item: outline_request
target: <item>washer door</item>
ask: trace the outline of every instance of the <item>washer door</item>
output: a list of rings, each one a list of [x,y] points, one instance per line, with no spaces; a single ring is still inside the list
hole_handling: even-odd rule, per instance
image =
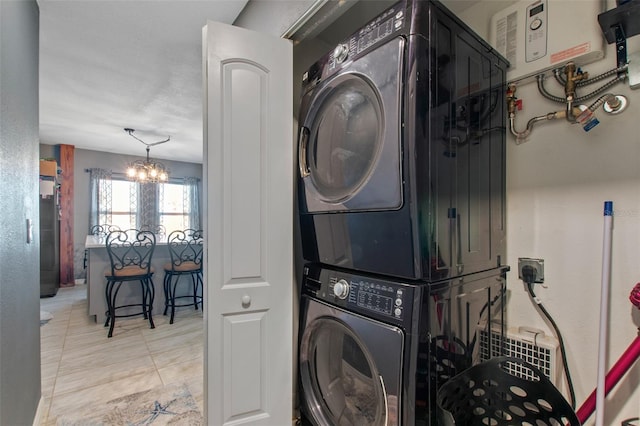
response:
[[[299,150],[300,173],[304,183],[306,210],[310,212],[321,212],[351,210],[384,210],[401,208],[402,202],[401,179],[400,122],[402,52],[404,44],[403,38],[397,38],[347,65],[342,72],[320,84],[310,93],[305,95],[311,99],[306,101],[309,106],[300,129]]]
[[[309,306],[307,319],[314,317],[306,326],[301,340],[300,369],[303,397],[306,410],[316,424],[340,426],[391,426],[399,424],[403,337],[402,331],[396,327],[391,326],[312,301]],[[330,312],[329,316],[322,315],[321,311]]]

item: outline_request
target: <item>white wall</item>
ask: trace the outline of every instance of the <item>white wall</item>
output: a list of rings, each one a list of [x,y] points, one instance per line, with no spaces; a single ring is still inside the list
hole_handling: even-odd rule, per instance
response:
[[[566,344],[570,369],[574,383],[578,408],[597,384],[598,329],[602,264],[603,204],[606,199],[614,202],[614,220],[608,350],[608,369],[612,366],[636,336],[640,322],[640,311],[632,306],[628,298],[631,290],[640,279],[640,121],[640,90],[633,91],[621,83],[609,91],[628,96],[630,107],[619,116],[609,116],[600,109],[596,114],[601,123],[586,134],[579,125],[571,125],[565,121],[549,122],[535,127],[529,141],[518,146],[509,134],[507,153],[508,264],[513,268],[508,277],[509,296],[508,317],[509,326],[528,325],[552,332],[534,308],[517,273],[517,261],[519,257],[543,258],[545,262],[545,286],[536,285],[535,291],[560,328]],[[622,420],[640,416],[640,361],[623,379],[607,399],[605,425],[620,425]],[[521,131],[530,118],[563,108],[563,104],[557,104],[540,97],[534,84],[518,86],[516,96],[523,101],[524,109],[518,112],[516,124]],[[483,2],[464,13],[461,17],[487,40],[488,19],[491,2]],[[585,66],[584,70],[593,76],[616,66],[615,45],[608,45],[605,59]],[[640,51],[640,37],[628,39],[629,52]],[[564,96],[562,87],[550,80],[547,87],[559,96]],[[571,22],[571,27],[579,31],[582,26],[598,25],[594,18],[594,22]],[[593,415],[587,424],[593,424]]]

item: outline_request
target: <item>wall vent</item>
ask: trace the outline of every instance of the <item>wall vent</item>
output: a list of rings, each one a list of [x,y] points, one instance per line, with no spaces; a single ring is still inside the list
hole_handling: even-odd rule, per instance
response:
[[[480,362],[485,361],[496,356],[509,356],[521,359],[535,366],[542,371],[545,375],[558,389],[561,385],[561,370],[558,364],[561,358],[559,343],[554,337],[547,336],[542,330],[526,327],[508,328],[504,341],[500,341],[500,335],[497,330],[491,334],[491,342],[488,332],[484,328],[479,330],[480,334]],[[517,365],[513,365],[509,372],[515,376],[527,379],[532,379],[531,372]]]

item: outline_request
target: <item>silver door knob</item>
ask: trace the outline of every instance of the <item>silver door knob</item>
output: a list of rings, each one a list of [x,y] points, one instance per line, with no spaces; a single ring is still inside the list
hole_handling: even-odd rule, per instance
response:
[[[247,308],[248,307],[250,306],[251,302],[251,298],[250,296],[245,294],[246,295],[242,296],[242,299],[241,299],[243,307]]]

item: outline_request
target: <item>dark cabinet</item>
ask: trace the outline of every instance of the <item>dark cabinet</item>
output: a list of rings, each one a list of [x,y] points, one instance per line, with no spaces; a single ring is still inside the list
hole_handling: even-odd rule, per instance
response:
[[[59,252],[59,217],[58,208],[55,196],[41,196],[40,201],[40,297],[50,297],[56,295],[58,290],[60,281]]]
[[[432,277],[453,276],[481,271],[503,265],[506,239],[505,206],[506,179],[505,114],[504,88],[506,65],[465,27],[445,13],[434,16],[431,41],[416,40],[422,51],[430,52],[431,60],[422,74],[431,76],[429,97],[427,111],[423,114],[428,123],[428,137],[419,142],[417,149],[421,158],[430,160],[424,166],[416,165],[424,222],[421,229],[434,230],[434,235],[423,234],[422,241],[433,241],[435,256],[423,256],[423,271],[433,270]]]

